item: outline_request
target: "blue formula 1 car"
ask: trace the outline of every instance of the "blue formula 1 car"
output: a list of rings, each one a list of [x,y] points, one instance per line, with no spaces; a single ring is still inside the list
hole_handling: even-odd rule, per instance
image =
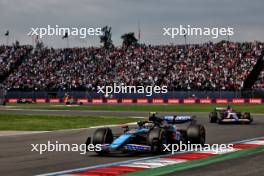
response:
[[[93,142],[94,146],[100,144],[102,150],[96,152],[99,154],[104,154],[109,153],[114,151],[133,152],[149,152],[155,154],[162,153],[164,148],[164,144],[176,144],[181,142],[184,143],[199,144],[204,145],[206,137],[205,129],[203,126],[196,123],[195,116],[167,116],[159,117],[154,113],[152,113],[147,121],[139,121],[136,128],[130,129],[127,125],[125,128],[124,133],[120,135],[114,136],[110,128],[98,128],[94,133],[92,139],[88,137],[86,144]],[[187,129],[178,129],[175,124],[181,123],[185,123],[189,122]]]

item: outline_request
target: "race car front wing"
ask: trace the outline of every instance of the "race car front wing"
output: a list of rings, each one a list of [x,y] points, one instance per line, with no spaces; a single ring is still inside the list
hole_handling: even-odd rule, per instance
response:
[[[125,144],[125,145],[118,149],[118,150],[129,151],[136,151],[149,152],[151,151],[151,147],[147,145],[131,144]],[[112,149],[111,149],[110,144],[102,144],[101,146],[103,151],[112,151],[112,150],[115,151]]]

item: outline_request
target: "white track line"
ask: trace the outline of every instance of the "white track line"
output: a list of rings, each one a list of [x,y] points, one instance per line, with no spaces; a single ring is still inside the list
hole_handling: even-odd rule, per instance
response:
[[[48,131],[30,131],[23,133],[19,133],[19,130],[18,132],[17,130],[18,134],[11,134],[1,135],[1,131],[0,130],[0,137],[13,136],[30,135],[46,133],[52,133],[61,132],[76,131],[80,131],[82,130],[93,129],[107,127],[120,127],[124,125],[134,125],[138,124],[135,122],[131,122],[133,123],[117,124],[108,125],[94,126],[86,128],[69,129],[58,130]],[[9,132],[7,131],[2,131],[3,132]]]
[[[50,131],[25,131],[27,132],[23,131],[23,132],[18,131],[14,131],[14,132],[13,134],[9,134],[13,132],[8,133],[10,132],[8,131],[0,131],[0,137],[16,136],[26,135],[39,134],[48,132]]]

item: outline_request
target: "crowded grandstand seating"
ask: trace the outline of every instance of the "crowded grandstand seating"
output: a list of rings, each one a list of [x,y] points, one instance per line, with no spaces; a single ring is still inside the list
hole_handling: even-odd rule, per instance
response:
[[[253,89],[264,89],[264,69],[260,74],[258,78],[258,79],[253,86]]]
[[[148,45],[132,46],[127,48],[117,47],[107,50],[103,48],[81,48],[53,49],[45,48],[32,52],[23,63],[19,66],[17,71],[10,74],[4,83],[8,89],[23,90],[85,90],[95,90],[98,85],[110,85],[114,83],[129,85],[142,86],[151,85],[168,86],[168,90],[239,90],[243,87],[243,82],[255,65],[258,57],[263,49],[264,44],[256,42],[252,43],[235,43],[221,42],[216,44],[212,43],[197,44],[185,46],[181,45],[172,45],[154,46]],[[4,49],[4,53],[10,53],[13,49]]]
[[[22,59],[24,55],[25,55],[33,48],[30,46],[24,46],[15,45],[11,46],[0,46],[0,77],[5,75],[6,74],[19,63],[17,62]]]

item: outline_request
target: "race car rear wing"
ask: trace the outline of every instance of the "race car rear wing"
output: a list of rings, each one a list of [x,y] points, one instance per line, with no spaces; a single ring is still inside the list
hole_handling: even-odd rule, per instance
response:
[[[194,116],[164,116],[163,119],[164,120],[168,123],[172,124],[176,124],[190,122],[194,122],[192,123],[196,122],[196,117]]]
[[[216,107],[215,109],[216,111],[227,110],[227,108],[225,107]]]

